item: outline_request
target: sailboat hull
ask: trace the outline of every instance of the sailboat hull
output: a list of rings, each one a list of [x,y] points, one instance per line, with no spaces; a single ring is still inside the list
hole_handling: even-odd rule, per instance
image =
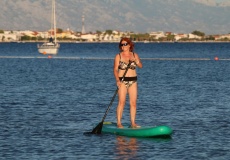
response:
[[[49,54],[56,55],[58,52],[60,46],[57,42],[56,44],[52,43],[45,43],[41,45],[38,45],[38,52],[42,54]]]

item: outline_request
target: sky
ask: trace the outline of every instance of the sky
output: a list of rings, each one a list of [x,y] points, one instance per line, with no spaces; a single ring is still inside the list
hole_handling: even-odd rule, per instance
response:
[[[230,0],[195,0],[200,3],[207,4],[204,2],[212,2],[211,5],[200,5],[186,12],[186,8],[193,8],[186,5],[188,1],[196,1],[194,0],[182,0],[186,3],[181,3],[181,6],[174,5],[175,2],[181,2],[181,0],[175,0],[167,1],[167,4],[171,4],[173,6],[167,5],[163,7],[159,5],[163,5],[165,0],[157,1],[156,8],[153,0],[87,0],[67,0],[72,3],[66,3],[66,0],[57,0],[58,4],[58,8],[62,11],[57,13],[57,26],[63,29],[69,28],[76,31],[81,31],[81,17],[82,13],[87,12],[85,16],[85,29],[87,32],[91,31],[111,29],[124,31],[127,28],[132,31],[140,32],[163,31],[183,32],[187,33],[196,30],[200,30],[206,33],[212,34],[215,33],[229,33],[229,22],[228,20],[230,12],[226,8],[228,7],[217,7],[213,12],[212,8],[213,2],[230,2]],[[21,30],[28,29],[42,31],[50,27],[50,16],[46,16],[51,13],[47,11],[47,6],[41,5],[47,3],[40,3],[41,1],[50,2],[50,0],[0,0],[1,20],[0,29]],[[93,5],[87,2],[98,2]],[[80,5],[73,5],[78,1]],[[46,10],[42,11],[45,6]],[[151,4],[148,6],[144,5],[146,4]],[[35,3],[28,3],[30,2],[37,2]],[[136,2],[134,3],[127,3],[129,2]],[[176,7],[179,7],[178,11]],[[206,9],[202,9],[203,6]],[[204,12],[200,12],[201,9]],[[18,13],[22,13],[19,16]],[[109,7],[113,6],[113,8]],[[100,3],[105,2],[107,3]],[[150,3],[143,3],[148,2]]]

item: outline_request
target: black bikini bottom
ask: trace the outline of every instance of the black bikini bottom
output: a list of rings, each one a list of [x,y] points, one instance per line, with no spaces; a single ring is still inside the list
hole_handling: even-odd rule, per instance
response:
[[[137,81],[137,76],[133,77],[124,77],[124,81]],[[120,81],[122,80],[122,77],[119,77]]]
[[[137,82],[137,76],[133,77],[124,77],[124,79],[122,83],[124,83],[127,89],[128,88],[132,86],[132,84],[133,84]],[[120,81],[122,80],[122,77],[119,77]]]

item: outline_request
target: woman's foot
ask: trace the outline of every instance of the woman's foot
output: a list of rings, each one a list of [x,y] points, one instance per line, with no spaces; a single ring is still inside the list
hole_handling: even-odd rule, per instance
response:
[[[129,127],[131,128],[141,128],[141,126],[136,124],[134,124]]]
[[[117,128],[124,128],[122,124],[117,124]]]

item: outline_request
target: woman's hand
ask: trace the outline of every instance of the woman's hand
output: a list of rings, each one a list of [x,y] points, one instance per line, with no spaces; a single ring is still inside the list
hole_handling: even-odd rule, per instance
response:
[[[117,87],[120,88],[121,84],[121,82],[120,81],[116,81]]]
[[[129,62],[135,62],[136,60],[136,59],[132,57],[132,58],[129,59]]]

